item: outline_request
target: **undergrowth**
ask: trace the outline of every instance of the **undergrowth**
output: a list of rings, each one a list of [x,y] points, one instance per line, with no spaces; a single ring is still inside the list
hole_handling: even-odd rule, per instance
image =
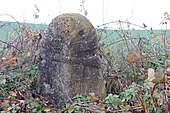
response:
[[[26,113],[24,112],[33,113],[71,113],[75,112],[84,113],[89,113],[93,112],[102,113],[108,113],[112,112],[117,113],[121,112],[128,113],[162,113],[164,112],[169,113],[170,105],[170,37],[167,33],[168,29],[162,30],[160,34],[155,33],[152,28],[148,30],[147,26],[139,26],[128,22],[116,21],[99,26],[96,30],[98,34],[99,44],[99,57],[101,60],[102,70],[108,94],[104,99],[99,98],[93,93],[89,94],[89,96],[85,97],[78,95],[72,99],[72,102],[66,102],[58,105],[36,93],[37,58],[41,40],[42,38],[42,30],[36,30],[29,26],[25,26],[25,24],[18,23],[18,27],[9,34],[8,41],[0,41],[1,45],[0,51],[0,109],[1,113]],[[135,26],[141,28],[146,32],[150,34],[149,36],[140,33],[133,34],[135,30],[131,30],[131,26]],[[161,24],[167,25],[169,18],[168,14],[166,14],[164,19]],[[109,24],[117,24],[119,29],[108,28]]]

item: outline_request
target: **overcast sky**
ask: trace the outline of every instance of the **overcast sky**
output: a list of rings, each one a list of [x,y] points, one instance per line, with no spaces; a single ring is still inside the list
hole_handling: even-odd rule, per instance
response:
[[[142,25],[144,22],[148,27],[152,27],[155,29],[161,28],[161,26],[159,25],[161,21],[161,17],[163,17],[163,13],[166,12],[170,13],[170,0],[85,0],[85,9],[86,9],[88,13],[87,18],[91,21],[94,26],[100,25],[107,22],[119,20],[125,21],[126,20],[135,24]],[[45,23],[49,24],[51,20],[55,17],[60,14],[67,13],[82,13],[78,10],[81,9],[80,4],[81,0],[0,0],[0,15],[3,14],[9,14],[15,17],[18,21],[23,22],[23,21],[27,22],[36,23]],[[36,13],[36,9],[33,5],[37,5],[40,10],[39,15],[39,19],[35,20],[32,16]],[[14,20],[7,16],[0,16],[0,20],[7,21],[14,21]],[[103,4],[104,1],[104,6]]]

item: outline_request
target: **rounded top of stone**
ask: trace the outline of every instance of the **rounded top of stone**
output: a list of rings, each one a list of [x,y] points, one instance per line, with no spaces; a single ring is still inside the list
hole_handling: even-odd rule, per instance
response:
[[[89,21],[86,17],[78,13],[64,13],[66,14],[62,14],[56,17],[55,19],[57,19],[57,20],[61,18],[61,19],[66,18],[74,18],[81,19],[79,18],[84,19],[87,21]]]
[[[56,17],[62,17],[62,16],[64,17],[69,16],[67,17],[71,16],[70,17],[76,16],[80,16],[86,18],[86,17],[78,13],[66,13],[62,14]]]
[[[57,31],[60,35],[64,34],[66,35],[70,35],[71,37],[75,37],[76,34],[85,34],[96,30],[94,28],[93,26],[87,18],[80,14],[76,13],[68,13],[60,15],[53,19],[49,26],[52,31]]]

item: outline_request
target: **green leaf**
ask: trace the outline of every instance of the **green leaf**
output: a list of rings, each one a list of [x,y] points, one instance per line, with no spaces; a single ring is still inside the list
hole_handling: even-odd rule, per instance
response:
[[[8,110],[9,111],[13,109],[12,107],[9,107]]]
[[[148,90],[145,94],[143,99],[146,100],[149,98],[149,94]]]
[[[113,94],[110,94],[105,98],[106,102],[111,103],[113,102]]]
[[[126,93],[126,96],[125,96],[127,100],[131,99],[132,97],[133,96],[129,93]]]
[[[69,112],[67,113],[74,113],[75,110],[76,112],[76,109],[72,109],[67,111]]]
[[[44,111],[40,110],[39,109],[38,113],[42,113]]]
[[[114,97],[114,101],[113,104],[118,106],[122,104],[121,99],[117,98],[119,97]]]
[[[37,113],[37,110],[35,109],[32,110],[33,113]]]
[[[118,106],[122,104],[121,99],[117,98],[120,96],[117,95],[109,94],[105,99],[107,103],[108,103],[116,109],[117,109]]]
[[[157,109],[156,113],[162,113],[162,109],[160,107],[158,108]]]
[[[16,113],[17,111],[16,110],[12,110],[12,113]]]
[[[41,106],[39,105],[37,105],[36,108],[37,111],[41,110]]]
[[[20,106],[16,106],[16,109],[19,110],[22,108]]]

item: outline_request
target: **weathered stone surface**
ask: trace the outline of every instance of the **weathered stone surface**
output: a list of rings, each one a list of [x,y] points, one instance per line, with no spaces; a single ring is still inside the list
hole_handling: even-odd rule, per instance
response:
[[[87,95],[90,93],[94,92],[99,95],[105,95],[105,89],[102,76],[100,73],[100,67],[99,60],[97,57],[97,38],[95,30],[91,23],[83,16],[79,14],[75,14],[71,13],[72,14],[64,14],[59,16],[52,20],[46,31],[43,39],[41,45],[39,56],[39,60],[38,69],[39,67],[38,76],[38,89],[40,94],[49,98],[53,100],[57,103],[62,101],[67,100],[73,97],[77,94],[83,95]]]

